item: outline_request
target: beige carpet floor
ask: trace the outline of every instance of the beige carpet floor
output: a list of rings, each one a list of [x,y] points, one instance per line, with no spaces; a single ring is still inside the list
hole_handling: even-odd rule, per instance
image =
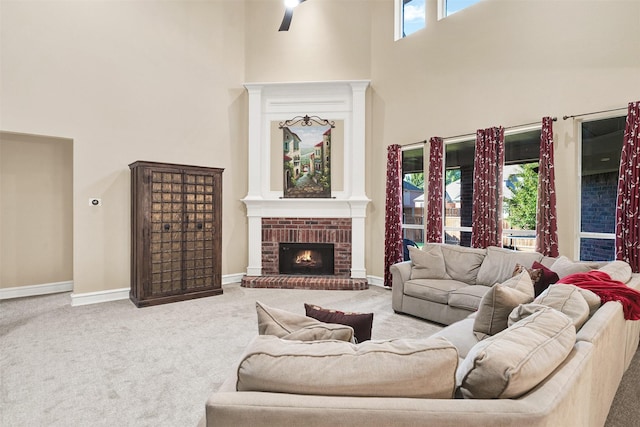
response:
[[[342,310],[374,313],[373,339],[429,336],[441,327],[409,316],[392,313],[390,290],[374,286],[364,291],[342,291],[247,289],[234,284],[225,286],[223,295],[139,309],[127,300],[71,308],[69,293],[0,301],[0,426],[195,426],[203,413],[205,400],[221,383],[248,343],[257,333],[255,300],[304,315],[304,302]],[[637,354],[632,366],[624,378],[610,414],[607,427],[635,426],[640,418],[640,360]]]

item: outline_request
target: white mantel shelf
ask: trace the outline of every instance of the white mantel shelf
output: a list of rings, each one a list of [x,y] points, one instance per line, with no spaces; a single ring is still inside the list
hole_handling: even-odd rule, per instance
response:
[[[247,276],[261,276],[262,218],[300,218],[311,217],[352,219],[352,278],[367,278],[364,262],[366,206],[370,201],[365,192],[364,172],[365,168],[365,102],[366,90],[370,83],[367,79],[347,81],[334,81],[275,83],[245,83],[249,96],[249,162],[248,166],[249,182],[248,195],[241,200],[246,204],[249,227],[249,261],[247,269]],[[283,121],[304,114],[321,116],[330,120],[344,120],[344,175],[343,191],[336,192],[335,198],[311,199],[300,199],[280,198],[270,190],[270,122]]]

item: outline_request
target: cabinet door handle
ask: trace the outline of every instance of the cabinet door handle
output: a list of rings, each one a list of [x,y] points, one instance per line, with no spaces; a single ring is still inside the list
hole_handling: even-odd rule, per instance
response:
[[[164,224],[164,229],[165,231],[169,231],[170,229],[170,224]]]

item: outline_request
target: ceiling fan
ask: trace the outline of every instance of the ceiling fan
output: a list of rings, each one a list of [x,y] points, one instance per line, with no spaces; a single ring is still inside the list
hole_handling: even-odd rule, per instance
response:
[[[279,31],[288,31],[291,23],[294,8],[306,0],[285,0],[284,3],[286,8],[285,12]]]

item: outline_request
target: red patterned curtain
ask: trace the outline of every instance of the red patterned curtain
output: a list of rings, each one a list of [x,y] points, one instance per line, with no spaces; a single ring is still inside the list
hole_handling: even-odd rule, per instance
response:
[[[472,247],[483,248],[490,246],[502,246],[502,202],[503,196],[502,185],[502,176],[504,164],[504,130],[501,126],[487,129],[479,129],[476,134],[476,141],[474,167],[473,202],[472,213]]]
[[[616,212],[616,259],[623,260],[630,264],[633,272],[640,273],[640,101],[629,103],[620,162]]]
[[[402,157],[400,145],[395,144],[388,147],[387,169],[386,192],[385,215],[385,254],[384,277],[384,286],[392,287],[392,280],[389,268],[392,265],[403,260],[402,214]]]
[[[558,245],[557,226],[554,160],[553,133],[553,119],[550,117],[544,117],[542,121],[542,127],[540,143],[539,160],[538,187],[538,201],[536,219],[536,237],[535,250],[544,255],[552,257],[559,257]]]
[[[443,219],[443,195],[444,191],[443,184],[443,139],[439,137],[432,137],[429,142],[430,146],[429,163],[428,185],[427,189],[428,193],[428,197],[426,205],[426,213],[425,220],[427,221],[425,242],[442,243]]]

